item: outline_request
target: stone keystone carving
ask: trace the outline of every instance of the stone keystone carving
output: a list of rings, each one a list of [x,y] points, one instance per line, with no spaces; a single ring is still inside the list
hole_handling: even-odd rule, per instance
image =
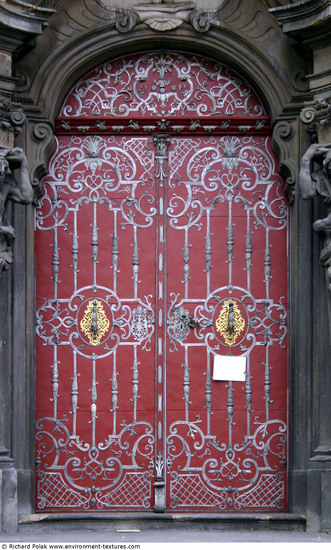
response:
[[[190,13],[195,7],[195,2],[165,2],[165,3],[155,0],[151,3],[141,4],[132,7],[139,16],[140,20],[152,28],[159,31],[167,31],[179,27],[183,22],[187,20]]]
[[[138,23],[144,23],[154,30],[163,32],[175,29],[186,22],[192,25],[197,32],[206,32],[209,30],[213,16],[218,10],[207,11],[196,9],[196,3],[192,1],[184,1],[152,0],[151,2],[134,5],[131,9],[115,9],[115,23],[116,27],[119,32],[130,32]]]
[[[22,148],[0,148],[0,274],[3,270],[7,270],[12,261],[12,244],[15,238],[15,229],[3,221],[6,204],[8,200],[23,204],[28,204],[32,203],[33,197],[33,189],[29,177],[27,160]]]

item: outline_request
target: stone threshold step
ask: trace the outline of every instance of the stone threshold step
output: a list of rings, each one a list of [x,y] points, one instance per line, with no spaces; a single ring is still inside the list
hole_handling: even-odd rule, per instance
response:
[[[87,512],[85,513],[40,513],[21,516],[19,520],[19,532],[27,532],[45,530],[77,530],[86,529],[100,531],[123,529],[148,529],[213,530],[272,530],[295,531],[306,531],[306,520],[304,516],[287,513],[253,513],[249,512],[227,513],[197,513],[193,514],[155,513],[146,512],[138,513],[127,512],[119,513],[95,512]]]

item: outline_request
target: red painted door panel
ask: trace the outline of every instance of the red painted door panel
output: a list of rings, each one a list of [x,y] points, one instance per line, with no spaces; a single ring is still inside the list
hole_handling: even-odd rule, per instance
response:
[[[44,183],[44,196],[37,214],[37,234],[36,238],[38,299],[37,306],[37,382],[38,408],[36,460],[39,466],[37,508],[60,509],[151,508],[153,504],[150,463],[154,448],[154,365],[150,350],[154,348],[155,270],[155,185],[151,176],[155,155],[148,146],[148,138],[74,138],[62,137],[50,164],[49,174]],[[94,304],[96,310],[97,330],[95,335],[91,332]]]
[[[286,435],[287,407],[286,376],[287,354],[286,347],[287,243],[286,238],[287,214],[280,178],[274,172],[274,160],[268,139],[261,137],[240,138],[225,136],[220,138],[174,139],[169,150],[169,194],[167,242],[168,268],[168,341],[166,363],[167,377],[167,464],[169,509],[181,510],[203,510],[282,509],[286,500],[286,468],[287,454]],[[213,381],[213,364],[215,355],[246,356],[246,381]],[[228,302],[235,305],[240,319],[235,319],[235,332],[231,340],[228,333],[218,330],[218,319]],[[170,268],[176,261],[177,269]]]
[[[57,123],[59,137],[44,182],[44,195],[36,212],[37,340],[36,508],[40,511],[147,510],[184,512],[259,510],[277,511],[286,509],[288,379],[287,374],[287,267],[288,209],[267,129],[267,116],[247,85],[241,85],[232,72],[195,56],[148,54],[104,65],[77,84],[65,102]],[[243,381],[214,380],[213,366],[218,357],[245,357],[246,369]],[[199,114],[201,121],[188,119],[194,112]]]

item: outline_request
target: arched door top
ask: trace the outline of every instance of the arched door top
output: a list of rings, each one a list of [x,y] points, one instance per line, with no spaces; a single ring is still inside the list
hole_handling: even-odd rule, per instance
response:
[[[75,132],[92,133],[103,131],[150,132],[170,130],[180,133],[187,131],[218,133],[250,133],[269,131],[268,119],[264,107],[250,85],[231,69],[224,65],[204,57],[174,52],[153,52],[124,57],[100,65],[78,81],[67,95],[57,119],[57,133]],[[167,125],[162,119],[167,119]],[[151,123],[157,124],[151,128]]]

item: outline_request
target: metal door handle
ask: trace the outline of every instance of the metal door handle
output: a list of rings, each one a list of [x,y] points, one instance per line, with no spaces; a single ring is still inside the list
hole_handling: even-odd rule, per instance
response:
[[[95,299],[93,302],[93,308],[92,315],[90,332],[91,332],[93,339],[96,339],[99,332],[98,321],[97,306],[97,302]]]
[[[199,321],[193,315],[189,315],[188,321],[188,325],[189,327],[194,329],[198,327],[199,325]]]

